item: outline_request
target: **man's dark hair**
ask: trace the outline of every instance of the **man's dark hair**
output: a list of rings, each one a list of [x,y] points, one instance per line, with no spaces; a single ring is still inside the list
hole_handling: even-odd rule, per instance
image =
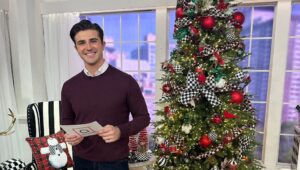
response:
[[[103,38],[104,34],[102,29],[97,23],[93,23],[88,20],[81,20],[81,21],[77,23],[71,28],[70,32],[70,36],[75,45],[76,45],[75,38],[75,36],[78,32],[88,30],[95,30],[97,31],[101,41],[102,41],[103,44]]]

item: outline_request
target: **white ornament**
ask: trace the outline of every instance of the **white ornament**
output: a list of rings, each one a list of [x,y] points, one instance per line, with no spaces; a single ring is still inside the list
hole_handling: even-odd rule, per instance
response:
[[[182,125],[181,129],[184,133],[189,134],[192,128],[193,127],[189,124],[187,125]]]
[[[156,143],[159,145],[164,143],[165,141],[166,140],[162,137],[157,137],[156,139]]]
[[[216,87],[219,88],[223,88],[225,86],[226,82],[227,81],[221,78],[216,84]]]
[[[67,156],[65,152],[62,150],[66,148],[66,144],[64,143],[58,143],[57,139],[53,138],[49,138],[48,137],[47,142],[49,146],[50,147],[44,147],[40,149],[42,155],[43,154],[49,154],[50,152],[49,158],[49,162],[51,165],[52,166],[57,169],[64,167],[67,163]]]

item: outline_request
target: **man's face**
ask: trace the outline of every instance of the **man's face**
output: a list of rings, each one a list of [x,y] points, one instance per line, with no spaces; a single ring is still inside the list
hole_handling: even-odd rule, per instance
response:
[[[100,63],[103,58],[103,52],[105,44],[105,43],[102,42],[96,30],[86,30],[82,31],[79,31],[75,36],[75,47],[78,53],[82,59],[84,61],[85,65],[94,66]]]

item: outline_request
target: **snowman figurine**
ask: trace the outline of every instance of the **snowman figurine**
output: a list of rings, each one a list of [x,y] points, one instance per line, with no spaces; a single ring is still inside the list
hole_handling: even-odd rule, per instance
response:
[[[49,159],[48,157],[50,165],[55,168],[58,169],[63,167],[66,166],[67,162],[67,156],[63,149],[64,149],[67,147],[65,143],[58,143],[57,139],[53,138],[49,138],[48,137],[47,142],[49,146],[41,148],[41,154],[49,154],[50,152]]]

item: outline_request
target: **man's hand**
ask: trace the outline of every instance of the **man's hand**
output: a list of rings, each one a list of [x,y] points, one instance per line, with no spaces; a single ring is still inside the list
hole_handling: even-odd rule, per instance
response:
[[[78,145],[83,139],[84,137],[78,135],[72,134],[65,134],[64,137],[66,142],[71,145],[74,146]]]
[[[101,136],[106,143],[111,143],[117,141],[120,137],[121,133],[119,128],[117,126],[107,125],[102,128],[102,129],[98,131],[98,135]]]

